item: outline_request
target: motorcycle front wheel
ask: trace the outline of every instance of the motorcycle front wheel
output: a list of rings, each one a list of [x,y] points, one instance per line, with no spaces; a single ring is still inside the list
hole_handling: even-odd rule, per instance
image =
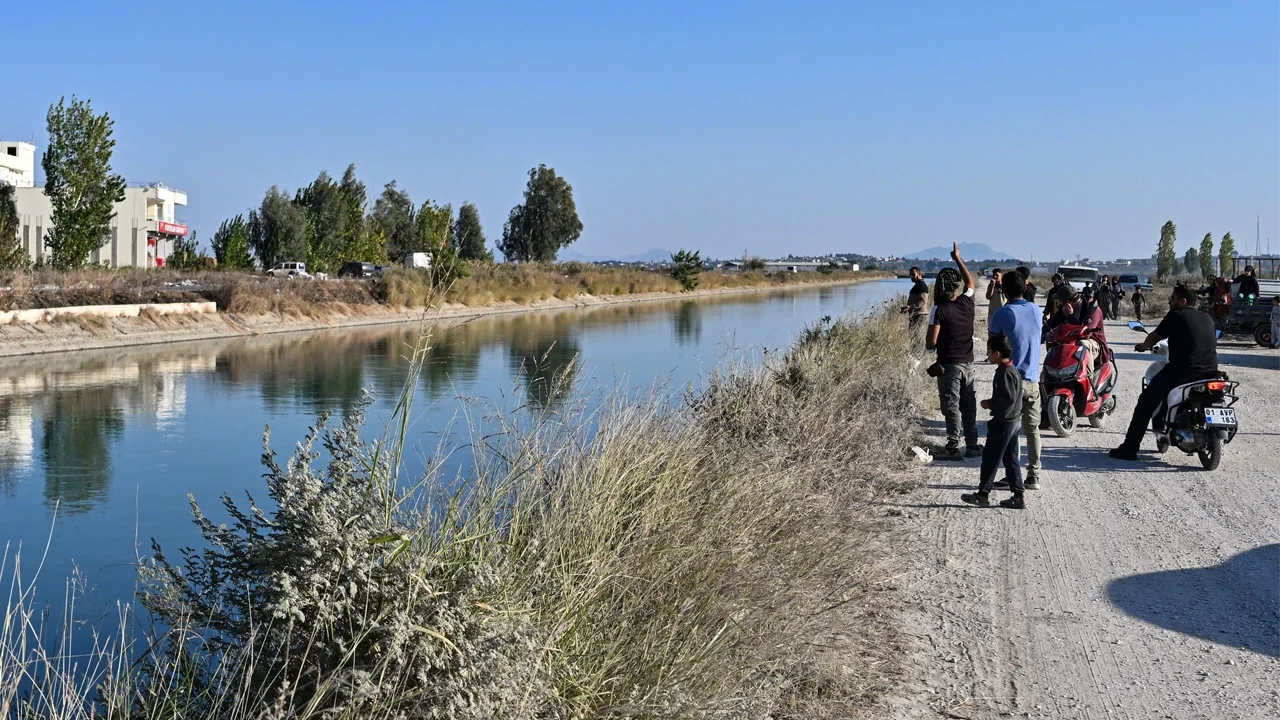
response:
[[[1100,408],[1097,413],[1088,417],[1088,421],[1091,427],[1096,429],[1105,427],[1107,420],[1107,416],[1114,411],[1115,405],[1115,401],[1114,397],[1108,397]]]
[[[1054,395],[1049,398],[1048,409],[1048,418],[1052,429],[1058,436],[1064,438],[1068,437],[1074,432],[1076,421],[1076,413],[1073,405],[1065,395]]]
[[[1204,469],[1211,471],[1216,470],[1219,466],[1223,451],[1223,431],[1219,430],[1208,430],[1207,447],[1197,453]]]

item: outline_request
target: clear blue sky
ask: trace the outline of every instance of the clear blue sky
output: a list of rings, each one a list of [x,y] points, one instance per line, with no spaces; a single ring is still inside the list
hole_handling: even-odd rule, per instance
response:
[[[0,138],[43,141],[45,111],[62,95],[77,94],[116,119],[116,169],[132,181],[159,181],[189,191],[190,205],[179,215],[207,240],[221,219],[254,206],[272,183],[293,190],[326,169],[335,176],[353,161],[373,194],[394,177],[415,199],[478,203],[491,242],[521,194],[528,167],[546,162],[571,181],[586,231],[575,249],[585,254],[623,255],[653,248],[693,247],[713,256],[849,250],[883,255],[956,241],[984,242],[1010,253],[1040,258],[1150,255],[1165,219],[1178,223],[1180,251],[1208,232],[1234,231],[1239,247],[1253,247],[1255,214],[1280,249],[1280,4],[1273,0],[1222,3],[682,2],[379,3],[238,1],[164,4],[43,0],[5,9],[5,53],[11,71],[0,105]]]

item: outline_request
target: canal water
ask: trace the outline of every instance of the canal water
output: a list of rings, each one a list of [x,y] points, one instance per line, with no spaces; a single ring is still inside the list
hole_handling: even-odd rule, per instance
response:
[[[266,497],[260,461],[264,428],[270,425],[273,449],[286,457],[321,412],[344,413],[371,391],[370,434],[388,415],[404,385],[418,326],[396,325],[0,360],[0,550],[8,546],[9,559],[21,547],[25,580],[30,581],[41,558],[40,595],[60,603],[66,579],[76,570],[87,586],[86,606],[108,608],[133,596],[137,558],[146,557],[153,537],[175,558],[178,547],[198,542],[187,499],[190,493],[216,518],[219,495]],[[531,406],[551,413],[579,395],[658,389],[675,398],[722,362],[759,362],[765,352],[784,349],[803,328],[826,316],[862,312],[906,291],[909,281],[887,280],[861,284],[497,316],[433,329],[430,352],[415,392],[412,432],[418,452],[407,454],[407,473],[419,472],[446,432],[487,409]],[[566,367],[578,367],[569,389],[553,381]]]

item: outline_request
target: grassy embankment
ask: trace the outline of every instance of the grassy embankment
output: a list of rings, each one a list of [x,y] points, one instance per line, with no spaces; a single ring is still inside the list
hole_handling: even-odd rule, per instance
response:
[[[11,594],[0,632],[0,717],[47,718],[469,718],[736,717],[815,718],[854,717],[879,693],[894,662],[890,614],[876,594],[897,549],[875,500],[896,489],[925,385],[906,369],[907,335],[897,315],[813,328],[791,350],[759,367],[718,372],[700,392],[675,405],[616,397],[591,412],[531,413],[494,437],[474,440],[478,468],[466,478],[442,478],[437,467],[411,482],[399,475],[414,377],[380,440],[361,441],[360,417],[315,433],[286,465],[264,454],[271,503],[261,513],[226,502],[227,526],[218,526],[196,510],[207,548],[179,557],[160,553],[142,569],[141,601],[170,631],[155,638],[132,628],[96,630],[93,654],[69,658],[71,642],[41,633],[30,591]],[[315,465],[320,442],[333,460]]]
[[[521,305],[556,299],[571,300],[585,296],[602,297],[681,292],[680,282],[659,271],[570,264],[473,265],[471,275],[443,288],[433,287],[426,272],[390,269],[383,278],[369,280],[277,281],[258,274],[227,272],[190,272],[167,270],[93,270],[65,273],[49,271],[0,275],[0,311],[85,305],[215,300],[220,311],[248,315],[274,314],[301,317],[359,314],[387,309],[412,309],[448,304],[479,308],[511,303]],[[781,286],[810,282],[849,280],[879,276],[878,274],[842,272],[828,273],[703,273],[700,277],[700,290]]]

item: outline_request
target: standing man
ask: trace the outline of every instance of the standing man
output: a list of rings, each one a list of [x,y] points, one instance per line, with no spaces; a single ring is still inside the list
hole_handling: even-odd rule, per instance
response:
[[[978,442],[976,423],[977,405],[973,366],[974,356],[973,342],[975,315],[974,278],[960,256],[958,245],[954,243],[951,256],[959,269],[944,268],[938,272],[934,290],[935,305],[930,318],[925,348],[937,351],[939,397],[946,424],[947,445],[939,459],[954,460],[982,455],[982,447]],[[963,452],[960,447],[962,436],[966,446]]]
[[[1004,274],[1000,284],[1008,303],[992,316],[989,327],[991,336],[1001,335],[1008,339],[1012,350],[1011,359],[1022,381],[1022,391],[1020,416],[1022,431],[1027,440],[1028,461],[1025,485],[1026,489],[1038,489],[1041,475],[1040,401],[1041,345],[1040,341],[1041,315],[1035,304],[1024,299],[1025,282],[1018,272]]]
[[[1002,274],[999,268],[996,268],[991,271],[991,276],[985,294],[985,296],[988,301],[988,324],[989,328],[996,312],[1005,305],[1006,299],[1003,293],[1001,284],[1002,278]]]
[[[1112,319],[1120,319],[1120,312],[1121,300],[1126,293],[1120,284],[1118,276],[1111,277],[1110,304],[1111,302],[1110,313]]]
[[[908,272],[913,283],[908,296],[908,307],[910,327],[913,331],[924,323],[927,314],[926,310],[928,293],[928,285],[924,282],[922,270],[918,266],[912,266]]]
[[[1110,313],[1111,307],[1111,298],[1110,300],[1111,286],[1110,279],[1104,274],[1100,279],[1095,297],[1098,307],[1102,312],[1104,321],[1115,319]]]
[[[1043,310],[1043,318],[1046,321],[1056,313],[1061,307],[1061,301],[1057,293],[1057,289],[1065,283],[1062,274],[1056,273],[1051,276],[1051,288],[1046,291],[1045,301],[1046,303]]]
[[[1143,438],[1155,412],[1162,406],[1171,390],[1181,384],[1212,376],[1217,373],[1216,332],[1212,318],[1195,307],[1195,291],[1188,287],[1179,285],[1173,288],[1169,301],[1169,312],[1154,331],[1142,342],[1134,346],[1137,352],[1146,352],[1163,339],[1168,339],[1168,362],[1152,379],[1139,397],[1123,443],[1109,453],[1112,458],[1131,461],[1135,460]]]
[[[1025,266],[1017,266],[1016,271],[1023,279],[1026,286],[1026,290],[1023,296],[1028,302],[1034,303],[1036,299],[1037,288],[1031,280],[1031,272],[1029,268]]]

